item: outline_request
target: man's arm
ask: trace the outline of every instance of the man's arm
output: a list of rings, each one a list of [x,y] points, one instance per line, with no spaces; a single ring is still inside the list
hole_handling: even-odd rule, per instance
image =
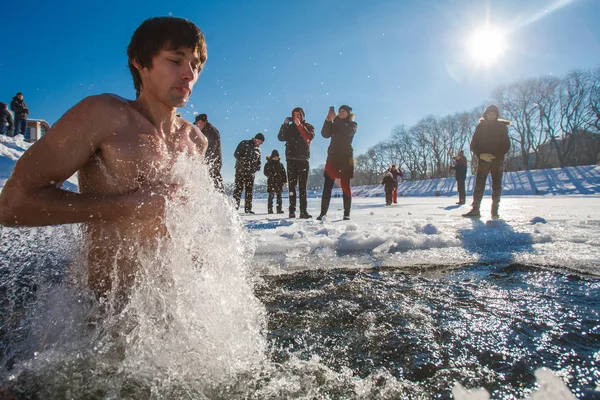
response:
[[[303,124],[297,125],[297,128],[304,142],[309,146],[311,141],[314,139],[314,128],[311,124],[307,123]]]
[[[152,195],[143,190],[138,190],[133,193],[109,197],[87,195],[65,191],[57,187],[84,165],[97,150],[108,136],[117,131],[123,117],[122,112],[115,104],[116,99],[107,95],[101,95],[86,98],[72,108],[37,142],[26,151],[16,164],[11,176],[0,194],[0,223],[9,226],[36,226],[113,220],[134,215],[142,216],[155,215],[164,208],[164,198],[160,195]]]
[[[278,140],[283,142],[287,140],[287,132],[289,128],[290,125],[287,123],[285,123],[281,125],[278,135]]]
[[[197,126],[191,124],[191,129],[189,137],[190,139],[195,145],[202,159],[204,159],[208,145],[208,141],[206,137],[200,130]]]
[[[7,111],[6,112],[8,119],[8,130],[12,129],[13,125],[14,125],[14,121],[11,113]]]

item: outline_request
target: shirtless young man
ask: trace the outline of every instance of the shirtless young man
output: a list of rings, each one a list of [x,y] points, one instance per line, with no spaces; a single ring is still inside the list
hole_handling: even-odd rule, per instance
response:
[[[205,152],[207,140],[194,125],[176,116],[176,109],[186,104],[207,57],[204,35],[195,24],[181,18],[161,17],[146,20],[136,30],[128,47],[129,66],[137,93],[136,101],[128,100],[109,94],[87,97],[65,113],[48,132],[21,157],[0,195],[0,223],[6,226],[36,226],[77,223],[83,223],[88,261],[88,286],[102,295],[113,288],[131,285],[135,276],[138,249],[153,248],[158,238],[167,235],[163,220],[166,199],[176,188],[169,174],[174,161],[183,152],[192,155]],[[59,185],[77,171],[79,179],[79,194],[62,190]],[[117,271],[118,285],[113,285],[113,270]]]

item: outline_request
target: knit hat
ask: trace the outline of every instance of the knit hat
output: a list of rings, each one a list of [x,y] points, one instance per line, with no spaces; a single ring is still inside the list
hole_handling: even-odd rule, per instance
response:
[[[293,113],[297,111],[297,112],[301,112],[300,113],[303,121],[305,118],[305,113],[303,109],[304,108],[298,107],[297,107],[292,110],[292,115],[293,117]]]
[[[206,122],[208,121],[207,114],[203,114],[196,115],[195,122],[201,121]]]
[[[351,114],[352,112],[352,108],[350,106],[346,105],[343,105],[339,107],[339,111],[340,110],[344,109],[343,110],[347,111],[348,114]]]
[[[260,140],[264,142],[265,140],[265,138],[263,134],[261,133],[257,133],[254,138]]]
[[[272,159],[276,157],[279,158],[280,156],[278,150],[274,149],[271,154],[270,158]]]

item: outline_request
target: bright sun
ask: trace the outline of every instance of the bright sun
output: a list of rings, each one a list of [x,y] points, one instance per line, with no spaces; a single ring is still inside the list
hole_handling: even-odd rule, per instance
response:
[[[479,66],[487,67],[495,64],[506,51],[507,47],[506,38],[506,34],[500,30],[491,26],[487,26],[472,33],[467,43],[468,49],[473,61]]]

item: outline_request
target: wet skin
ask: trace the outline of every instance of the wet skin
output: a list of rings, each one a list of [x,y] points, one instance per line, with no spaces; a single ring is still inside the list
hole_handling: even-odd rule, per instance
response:
[[[88,260],[88,283],[90,288],[102,294],[112,288],[112,278],[116,276],[120,285],[127,287],[132,283],[138,262],[137,251],[152,251],[159,239],[167,234],[163,221],[166,198],[174,195],[178,184],[171,175],[172,166],[179,156],[202,157],[206,148],[206,139],[198,129],[175,115],[176,108],[185,105],[202,67],[195,50],[184,49],[162,50],[153,60],[151,69],[134,64],[141,74],[142,86],[138,99],[131,101],[107,94],[86,98],[64,114],[48,132],[21,157],[0,195],[0,223],[9,226],[35,226],[77,223],[84,223],[84,238]],[[71,193],[60,189],[60,183],[76,172],[79,178],[79,193]]]

